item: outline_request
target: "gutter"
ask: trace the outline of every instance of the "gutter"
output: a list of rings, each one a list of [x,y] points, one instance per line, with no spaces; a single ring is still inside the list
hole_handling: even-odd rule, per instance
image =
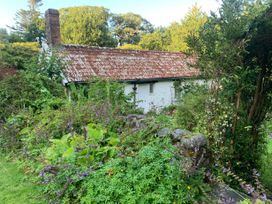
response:
[[[113,79],[111,80],[116,81],[122,83],[137,84],[152,83],[164,81],[168,81],[179,80],[183,79],[186,80],[191,80],[204,79],[206,78],[200,75],[198,76],[191,76],[177,77],[159,78],[155,78],[139,79],[135,79],[121,80],[117,80]],[[89,82],[87,81],[68,81],[66,78],[64,81],[63,79],[63,84],[68,84],[72,83],[81,84],[86,84]]]

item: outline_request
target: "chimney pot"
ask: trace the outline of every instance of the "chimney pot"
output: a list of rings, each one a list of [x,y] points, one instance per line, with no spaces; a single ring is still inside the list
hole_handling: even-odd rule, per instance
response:
[[[48,45],[51,47],[57,46],[61,44],[60,30],[59,15],[59,11],[55,9],[49,9],[45,12],[46,26],[46,37]]]

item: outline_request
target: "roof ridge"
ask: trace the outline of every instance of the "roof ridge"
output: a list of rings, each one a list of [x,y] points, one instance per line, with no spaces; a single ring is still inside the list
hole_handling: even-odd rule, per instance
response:
[[[148,53],[163,53],[178,54],[182,54],[186,56],[188,56],[189,55],[183,52],[171,51],[166,51],[150,50],[146,50],[130,49],[124,49],[109,47],[92,46],[87,45],[75,44],[62,44],[62,46],[67,47],[84,48],[94,49],[105,50],[115,50],[120,52],[125,51],[143,52]]]

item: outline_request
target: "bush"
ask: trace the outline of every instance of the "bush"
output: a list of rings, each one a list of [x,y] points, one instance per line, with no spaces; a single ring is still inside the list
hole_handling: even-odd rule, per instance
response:
[[[120,113],[136,112],[135,111],[135,106],[132,102],[132,96],[128,95],[126,95],[124,91],[125,87],[124,84],[119,83],[115,81],[99,79],[92,79],[89,84],[88,89],[88,99],[96,103],[107,102],[112,105],[113,109],[118,108]]]
[[[268,188],[272,194],[272,170],[271,172],[272,166],[272,127],[272,120],[269,120],[265,123],[264,128],[265,129],[264,133],[266,137],[267,144],[266,146],[266,150],[263,156],[262,157],[262,164],[261,175],[261,179],[266,188]]]
[[[98,95],[84,95],[85,89],[88,94],[88,88],[74,87],[71,92],[72,101],[61,98],[63,93],[63,87],[59,84],[42,76],[33,75],[23,73],[14,77],[8,78],[0,82],[0,87],[4,87],[0,91],[1,105],[0,110],[3,118],[6,122],[0,125],[0,134],[1,140],[0,144],[3,149],[8,151],[23,148],[23,155],[32,158],[37,157],[40,153],[40,149],[48,145],[50,139],[60,139],[62,136],[70,133],[84,135],[84,127],[90,123],[100,123],[110,131],[115,132],[119,131],[124,126],[125,122],[122,114],[127,114],[135,109],[129,109],[131,104],[121,90],[122,85],[118,85],[113,82],[110,86],[109,93],[110,97],[108,99],[106,94],[103,95],[98,93],[100,87],[102,90],[104,85],[100,80],[95,90],[95,81],[91,86]]]
[[[199,176],[194,177],[195,182],[189,181],[180,167],[180,160],[175,159],[175,148],[167,141],[157,141],[144,147],[143,147],[135,157],[127,157],[123,159],[118,158],[112,160],[100,169],[90,174],[84,183],[84,190],[86,187],[87,191],[81,196],[81,203],[193,203],[201,194],[200,187],[203,186],[203,177]]]
[[[28,73],[21,73],[14,76],[8,77],[0,81],[0,120],[3,120],[7,118],[11,115],[20,112],[21,110],[31,108],[35,110],[39,110],[51,104],[53,105],[54,101],[57,97],[64,97],[64,90],[62,86],[53,81],[41,76]]]
[[[78,166],[87,166],[94,165],[95,162],[102,162],[109,158],[113,157],[117,152],[116,146],[119,142],[118,135],[112,132],[108,132],[107,130],[96,124],[90,123],[85,128],[85,134],[83,135],[69,134],[64,136],[60,139],[55,139],[51,140],[52,146],[47,149],[47,160],[52,164],[63,164],[67,163],[74,164]]]
[[[63,79],[63,70],[65,69],[66,65],[65,60],[64,62],[63,58],[57,49],[49,49],[47,50],[42,52],[39,56],[39,63],[37,64],[30,64],[28,68],[29,70],[30,71],[39,75],[42,75],[52,80],[55,80],[61,82]]]
[[[198,124],[201,119],[205,113],[206,105],[206,101],[208,97],[207,89],[204,87],[197,87],[192,89],[182,97],[177,107],[175,118],[176,125],[188,130],[192,130],[197,127]]]
[[[0,47],[0,71],[2,67],[3,68],[8,68],[10,67],[15,68],[21,70],[27,70],[30,64],[37,64],[38,60],[38,49],[36,49],[36,46],[31,44],[31,47],[27,44],[23,43],[17,43],[13,44],[4,44],[4,45]]]
[[[63,199],[67,199],[67,202],[73,202],[78,191],[76,191],[76,186],[80,189],[81,182],[86,174],[88,174],[88,170],[99,167],[110,158],[113,158],[118,153],[117,145],[119,141],[118,135],[103,128],[101,125],[91,123],[86,126],[86,131],[84,135],[72,134],[65,135],[60,139],[52,139],[50,147],[46,151],[46,161],[48,165],[44,168],[40,175],[42,180],[45,184],[45,192],[51,196],[53,200]]]
[[[14,48],[21,48],[30,49],[35,52],[39,52],[40,50],[40,46],[38,42],[15,42],[10,45]]]

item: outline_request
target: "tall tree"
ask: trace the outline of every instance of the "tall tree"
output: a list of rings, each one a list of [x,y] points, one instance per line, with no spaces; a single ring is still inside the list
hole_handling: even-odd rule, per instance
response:
[[[213,94],[217,102],[223,100],[229,107],[233,113],[231,117],[231,128],[227,128],[218,144],[222,145],[225,152],[229,157],[226,161],[230,167],[240,173],[250,173],[252,169],[258,167],[260,152],[259,148],[262,143],[262,136],[260,132],[260,127],[262,122],[268,113],[271,112],[272,102],[272,24],[272,6],[265,3],[265,1],[253,0],[223,0],[218,14],[213,14],[203,28],[200,33],[199,39],[193,39],[193,48],[197,51],[198,59],[198,65],[205,74],[216,81],[216,85],[213,90]],[[207,127],[211,129],[215,121],[207,121]],[[214,116],[216,114],[215,107],[211,110]],[[222,107],[224,104],[217,104],[217,107]],[[212,142],[216,141],[214,135]]]
[[[105,46],[112,47],[116,45],[116,44],[109,30],[108,22],[110,15],[108,10],[102,7],[84,6],[74,7],[60,9],[60,17],[61,37],[63,43],[78,44],[97,46]]]
[[[9,41],[9,34],[8,34],[6,29],[4,28],[0,28],[0,43],[5,43]]]
[[[152,33],[143,34],[139,43],[139,44],[143,49],[152,50],[156,50],[163,51],[167,50],[167,47],[170,43],[170,37],[168,32],[165,32],[165,29],[161,28],[162,29],[157,29]]]
[[[31,42],[39,40],[40,44],[44,35],[45,25],[44,26],[44,21],[39,10],[40,6],[42,6],[42,0],[28,0],[28,9],[26,10],[22,9],[16,13],[16,18],[15,16],[16,24],[13,28],[12,26],[13,32],[14,32],[20,36],[22,41],[27,41]]]
[[[179,23],[176,22],[171,25],[167,28],[167,32],[169,33],[171,40],[171,41],[167,49],[167,50],[172,51],[186,51],[188,50],[187,39],[189,36],[193,36],[198,37],[200,28],[203,26],[207,19],[207,16],[202,12],[200,7],[198,5],[194,5],[190,10],[183,20]]]
[[[153,28],[152,24],[145,19],[140,16],[140,15],[132,13],[128,13],[124,14],[114,14],[111,20],[113,33],[115,37],[118,41],[118,45],[121,46],[124,44],[137,44],[140,40],[140,38],[141,34],[153,32]]]

